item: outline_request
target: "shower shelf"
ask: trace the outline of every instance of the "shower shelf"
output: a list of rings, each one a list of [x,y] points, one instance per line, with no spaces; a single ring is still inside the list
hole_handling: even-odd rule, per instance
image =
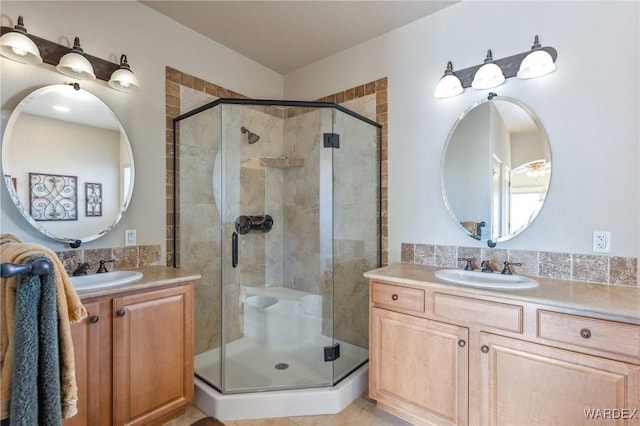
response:
[[[304,158],[289,158],[285,156],[281,156],[277,157],[263,157],[259,159],[264,163],[266,167],[280,168],[283,169],[296,168],[304,166]]]

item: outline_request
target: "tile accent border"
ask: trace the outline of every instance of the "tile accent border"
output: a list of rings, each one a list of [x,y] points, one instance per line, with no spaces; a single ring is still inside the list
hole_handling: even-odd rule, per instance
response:
[[[249,97],[201,79],[167,66],[165,70],[165,81],[166,137],[165,141],[166,149],[166,250],[166,266],[173,266],[175,257],[179,263],[179,253],[174,253],[174,233],[178,238],[179,247],[179,229],[174,229],[174,217],[180,213],[174,210],[174,173],[179,172],[174,169],[174,160],[175,154],[173,146],[174,131],[173,126],[173,119],[187,111],[181,111],[180,94],[182,86],[219,98],[238,98],[245,99]]]
[[[637,258],[622,257],[586,254],[575,254],[555,252],[546,252],[468,247],[448,246],[413,243],[401,243],[401,262],[433,266],[452,267],[464,268],[466,262],[457,258],[472,258],[474,267],[479,268],[480,260],[489,260],[495,270],[501,270],[504,262],[522,263],[522,266],[511,266],[513,272],[525,275],[545,277],[562,280],[576,280],[602,284],[619,285],[638,287],[637,265]]]
[[[180,100],[180,91],[182,86],[221,98],[238,98],[249,99],[246,96],[167,66],[165,71],[166,109],[166,242],[166,266],[173,266],[174,258],[179,259],[179,254],[174,252],[173,240],[175,235],[179,236],[179,230],[173,229],[174,217],[180,213],[174,210],[174,159],[175,153],[173,147],[173,119],[187,111],[181,111]],[[317,99],[316,101],[341,104],[348,101],[372,94],[376,94],[376,114],[375,121],[382,125],[381,134],[381,223],[381,261],[383,266],[388,264],[388,138],[387,127],[388,123],[387,84],[387,77],[380,79]],[[278,109],[274,107],[273,116],[280,113]]]
[[[351,100],[370,95],[375,94],[376,104],[376,118],[368,117],[382,126],[381,131],[380,175],[381,185],[381,238],[381,265],[385,267],[388,263],[388,256],[389,252],[388,245],[388,146],[389,142],[388,137],[388,81],[387,76],[383,78],[358,86],[317,99],[320,102],[329,102],[340,104]]]
[[[94,249],[84,249],[55,252],[63,264],[66,271],[69,275],[76,269],[78,265],[85,262],[90,264],[89,272],[92,273],[98,269],[100,260],[116,259],[117,262],[107,265],[108,270],[115,270],[135,268],[139,267],[163,265],[161,258],[161,248],[159,244],[154,245],[146,245],[108,248]]]

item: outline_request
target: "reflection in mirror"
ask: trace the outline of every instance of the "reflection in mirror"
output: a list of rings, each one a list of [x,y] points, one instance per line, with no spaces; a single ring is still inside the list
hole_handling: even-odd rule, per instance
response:
[[[114,113],[98,98],[85,90],[69,85],[54,85],[39,89],[27,96],[17,107],[8,121],[2,144],[2,165],[5,183],[14,203],[24,218],[39,231],[55,240],[73,243],[77,241],[86,242],[94,240],[110,231],[119,221],[126,210],[132,195],[134,180],[134,162],[128,137]]]
[[[477,240],[486,240],[489,246],[494,246],[496,242],[508,240],[526,229],[538,214],[546,197],[551,178],[551,160],[549,143],[545,130],[533,112],[519,101],[505,97],[493,97],[493,99],[475,104],[462,115],[452,128],[444,150],[441,165],[441,181],[444,200],[450,214],[466,233]]]

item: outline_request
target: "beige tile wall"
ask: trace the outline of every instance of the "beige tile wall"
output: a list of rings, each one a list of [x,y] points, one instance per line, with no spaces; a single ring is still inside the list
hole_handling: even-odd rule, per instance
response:
[[[66,271],[70,274],[82,263],[86,262],[90,264],[89,272],[94,272],[98,269],[100,260],[105,260],[116,259],[116,263],[112,263],[105,265],[109,270],[113,270],[135,268],[139,267],[160,265],[164,264],[161,260],[161,249],[159,245],[149,245],[122,247],[98,249],[88,249],[68,250],[55,253],[61,260]]]
[[[435,266],[464,268],[466,262],[457,259],[472,258],[474,267],[478,269],[482,260],[489,260],[495,270],[501,271],[505,261],[516,263],[522,263],[522,266],[511,266],[512,271],[519,274],[552,278],[563,280],[577,280],[605,284],[633,286],[638,286],[637,271],[637,258],[619,257],[614,256],[531,251],[466,247],[447,246],[413,243],[401,243],[401,262]]]
[[[331,102],[340,104],[382,125],[381,134],[381,202],[382,264],[388,264],[388,138],[387,125],[388,121],[387,88],[387,77],[380,79],[317,99],[320,102]],[[249,98],[241,94],[182,72],[170,67],[166,67],[166,166],[167,228],[166,232],[167,244],[167,265],[172,266],[174,257],[173,246],[174,231],[173,227],[174,211],[174,190],[173,186],[174,166],[173,137],[173,119],[183,113],[188,112],[181,109],[181,88],[189,88],[214,98]],[[369,95],[375,95],[374,107],[359,103],[358,100]],[[282,118],[282,110],[271,106],[270,114]]]
[[[180,266],[180,230],[173,228],[174,215],[182,214],[178,211],[174,211],[174,156],[180,153],[174,153],[173,140],[173,119],[183,113],[217,98],[247,98],[245,96],[168,67],[166,71],[166,133],[167,235],[167,265],[173,265],[174,259]],[[386,128],[387,118],[387,79],[383,78],[318,100],[316,101],[337,103],[370,119],[382,124],[382,195],[382,207],[383,261],[386,265],[388,256],[387,241],[387,151],[388,141]],[[341,288],[341,303],[336,304],[335,327],[339,330],[350,330],[346,335],[338,337],[366,348],[368,339],[368,328],[366,312],[360,312],[367,304],[368,294],[366,285],[362,285],[362,274],[358,272],[357,277],[340,281],[353,282],[354,288]],[[196,302],[196,324],[212,331],[201,339],[196,339],[196,353],[217,346],[220,340],[217,329],[219,311],[210,306],[220,306],[218,292],[199,292],[205,296]],[[358,242],[336,241],[338,253],[336,274],[351,275],[357,266],[361,269],[362,265],[350,265],[362,250]],[[257,106],[256,111],[284,119],[290,119],[306,113],[308,109],[287,108],[286,115],[281,108]],[[328,280],[317,277],[313,280],[314,288],[303,288],[309,292],[327,294],[317,287],[319,282],[323,284]],[[206,285],[204,278],[196,284],[200,287],[214,288]],[[173,241],[176,233],[178,251],[174,252]],[[260,282],[265,283],[265,274],[262,270]],[[290,157],[295,157],[294,153],[282,152]],[[233,300],[225,292],[225,300]],[[271,172],[266,178],[279,175]],[[295,167],[287,173],[297,173]],[[237,333],[230,333],[231,337],[237,337]],[[190,253],[188,258],[197,257]],[[271,277],[267,270],[266,279]],[[203,276],[208,272],[203,269]],[[275,251],[270,248],[267,252]]]

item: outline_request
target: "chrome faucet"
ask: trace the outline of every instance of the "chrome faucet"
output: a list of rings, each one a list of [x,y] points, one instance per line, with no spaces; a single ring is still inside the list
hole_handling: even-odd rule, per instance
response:
[[[90,266],[88,263],[84,262],[78,265],[76,269],[72,272],[72,276],[74,276],[87,275],[88,271],[88,269]]]
[[[504,262],[504,267],[501,273],[507,275],[512,275],[512,272],[510,268],[510,265],[518,266],[522,266],[522,263],[511,263],[507,261]]]
[[[485,260],[481,262],[481,272],[486,272],[490,273],[494,272],[490,262],[489,260]]]
[[[105,264],[106,263],[114,263],[118,261],[115,259],[111,259],[109,260],[100,260],[99,263],[99,267],[96,273],[104,273],[109,272],[106,267]]]

